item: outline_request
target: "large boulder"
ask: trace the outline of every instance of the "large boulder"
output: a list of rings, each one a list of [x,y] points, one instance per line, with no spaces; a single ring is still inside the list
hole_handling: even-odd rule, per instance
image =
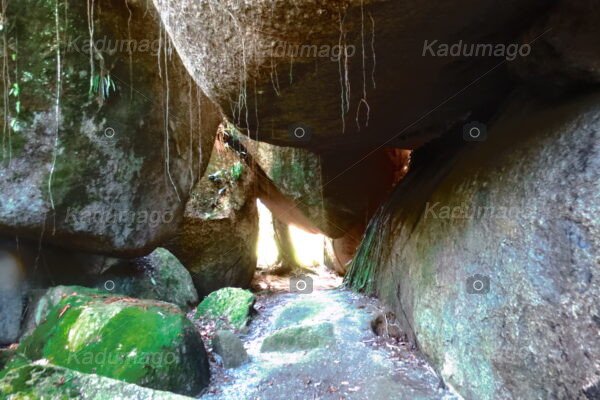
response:
[[[27,399],[31,400],[60,399],[105,400],[109,398],[145,400],[186,400],[191,398],[167,392],[154,390],[93,374],[86,374],[76,371],[42,363],[32,363],[12,370],[0,380],[0,394],[3,398],[12,399]]]
[[[492,124],[486,141],[457,148],[446,143],[417,151],[415,166],[370,227],[349,277],[352,284],[373,290],[395,308],[405,331],[428,357],[444,379],[467,399],[534,398],[583,398],[599,386],[600,329],[600,227],[598,217],[600,210],[600,94],[577,96],[559,103],[518,95]]]
[[[62,276],[55,276],[53,282],[70,285],[83,285],[78,292],[84,290],[89,294],[93,294],[97,290],[110,294],[119,295],[141,299],[158,300],[177,305],[184,311],[198,303],[198,295],[189,272],[185,268],[167,249],[159,248],[147,256],[130,260],[114,259],[112,265],[105,272],[84,274],[79,271],[85,270],[85,264],[81,265],[69,280]],[[27,311],[23,325],[23,331],[29,332],[44,321],[49,311],[61,301],[63,297],[73,292],[71,286],[60,285],[48,288],[42,285],[28,290],[28,302]]]
[[[5,101],[2,124],[9,127],[3,136],[0,172],[0,233],[13,237],[17,235],[82,250],[125,256],[144,255],[176,232],[190,191],[206,167],[221,114],[195,85],[161,31],[157,13],[140,1],[95,1],[89,11],[85,2],[77,1],[57,2],[28,0],[8,3],[2,26],[6,41],[5,54],[8,80],[4,81]]]
[[[216,290],[230,286],[248,288],[255,272],[257,262],[256,247],[258,236],[258,215],[254,183],[254,174],[239,154],[224,144],[221,140],[217,140],[209,164],[203,177],[194,188],[187,204],[181,228],[175,237],[165,245],[183,264],[189,271],[199,295],[203,297]]]
[[[110,292],[136,298],[160,300],[178,305],[183,308],[197,305],[198,296],[189,273],[177,258],[167,250],[159,247],[147,256],[130,259],[124,259],[89,253],[79,252],[48,245],[41,246],[37,243],[20,240],[17,246],[7,241],[3,242],[7,250],[0,250],[0,265],[2,265],[2,254],[8,255],[5,259],[14,263],[14,268],[18,268],[19,273],[11,275],[7,274],[2,280],[12,292],[20,288],[22,294],[26,294],[34,300],[49,288],[59,285],[78,285],[96,288]],[[14,275],[22,282],[10,278]],[[0,273],[8,270],[0,269]],[[45,268],[38,268],[41,264]]]
[[[600,83],[600,55],[598,51],[600,47],[600,10],[594,0],[575,1],[560,0],[550,13],[541,16],[537,22],[523,34],[523,41],[530,42],[535,40],[530,56],[517,59],[515,63],[511,64],[511,69],[521,78],[530,83],[536,83],[539,89],[546,91],[556,91],[562,89],[570,89],[574,86],[583,87]]]
[[[447,48],[454,44],[509,44],[519,32],[550,6],[550,2],[539,0],[482,1],[452,0],[437,1],[349,0],[326,2],[304,1],[256,1],[226,0],[216,4],[210,0],[153,0],[185,65],[208,96],[228,113],[229,118],[255,138],[275,144],[308,147],[317,150],[337,150],[355,145],[375,146],[388,140],[406,148],[417,146],[444,132],[450,123],[463,120],[470,112],[495,106],[510,87],[505,64],[512,56],[506,53],[504,57],[483,56],[475,57],[449,55]],[[297,127],[306,127],[312,134],[311,140],[298,140],[291,132]],[[418,74],[432,79],[414,79]],[[441,49],[446,45],[446,55]]]
[[[17,350],[17,354],[31,360],[45,359],[56,365],[86,373],[92,373],[155,389],[171,391],[179,394],[196,395],[208,385],[210,373],[207,356],[202,340],[192,324],[177,307],[168,303],[107,295],[91,289],[72,287],[56,305],[50,309],[43,321],[33,332],[22,339]],[[11,368],[11,363],[6,367]]]

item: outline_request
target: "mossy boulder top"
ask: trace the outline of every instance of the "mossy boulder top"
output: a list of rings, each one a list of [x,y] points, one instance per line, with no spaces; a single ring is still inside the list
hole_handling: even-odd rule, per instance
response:
[[[236,329],[243,329],[248,324],[255,301],[255,297],[250,291],[237,288],[223,288],[212,293],[203,300],[197,308],[196,314],[196,318],[209,318],[230,325]]]
[[[151,388],[189,395],[197,395],[209,382],[209,368],[205,349],[200,337],[191,323],[176,305],[157,301],[114,296],[79,287],[69,287],[57,304],[50,309],[43,322],[29,335],[24,338],[18,348],[17,353],[31,360],[47,359],[50,363],[83,372],[96,374]]]
[[[183,400],[192,398],[166,392],[154,390],[93,374],[87,374],[52,365],[34,364],[29,364],[10,371],[0,382],[0,398],[16,399],[41,400],[45,399],[60,400],[78,399],[87,400],[132,399],[141,400]]]

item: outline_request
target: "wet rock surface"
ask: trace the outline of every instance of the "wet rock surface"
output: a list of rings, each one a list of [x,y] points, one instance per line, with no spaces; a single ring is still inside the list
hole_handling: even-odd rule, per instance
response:
[[[339,290],[315,291],[311,294],[278,294],[259,297],[257,304],[259,313],[250,324],[248,333],[241,337],[250,358],[248,362],[234,370],[221,370],[213,364],[213,382],[201,399],[286,399],[303,400],[311,398],[332,399],[458,399],[453,394],[439,387],[440,381],[427,364],[403,343],[395,341],[385,341],[375,336],[370,327],[369,321],[378,310],[378,304],[374,301],[347,291]],[[261,348],[271,335],[282,331],[311,326],[327,326],[320,338],[326,338],[324,346],[299,349],[286,347],[285,352],[262,352]]]

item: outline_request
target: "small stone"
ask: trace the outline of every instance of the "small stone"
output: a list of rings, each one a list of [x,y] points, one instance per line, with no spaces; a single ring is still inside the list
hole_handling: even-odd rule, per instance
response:
[[[216,332],[214,339],[213,337],[212,345],[214,352],[221,356],[225,368],[236,368],[243,364],[249,358],[242,342],[232,331],[220,330]]]

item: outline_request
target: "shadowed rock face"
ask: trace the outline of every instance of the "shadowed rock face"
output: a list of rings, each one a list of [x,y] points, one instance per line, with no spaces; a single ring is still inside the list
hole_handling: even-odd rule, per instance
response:
[[[444,379],[468,399],[526,398],[583,398],[582,390],[598,381],[597,361],[600,357],[600,344],[598,319],[600,232],[598,228],[600,181],[600,151],[598,137],[600,125],[600,96],[595,94],[552,103],[526,97],[514,99],[491,126],[487,141],[465,147],[452,155],[433,148],[427,162],[418,164],[398,188],[385,213],[395,224],[377,226],[378,239],[386,244],[382,255],[372,254],[367,263],[375,264],[372,277],[375,291],[394,306],[403,326],[440,372]]]
[[[6,121],[13,129],[3,136],[0,172],[0,234],[38,239],[43,234],[44,241],[74,249],[124,256],[136,256],[147,252],[173,234],[177,228],[190,189],[201,175],[207,163],[220,117],[215,108],[197,88],[175,54],[158,59],[159,21],[156,13],[139,2],[109,1],[95,1],[94,42],[96,47],[92,69],[89,53],[89,37],[86,4],[80,1],[59,2],[57,10],[55,1],[30,1],[10,2],[4,24],[11,57],[8,63],[11,85]],[[163,36],[161,49],[168,47]]]
[[[0,345],[9,345],[16,342],[19,336],[21,321],[21,316],[25,307],[22,286],[23,288],[23,271],[18,259],[8,252],[0,250]]]
[[[373,1],[273,1],[153,0],[186,67],[210,98],[220,105],[229,118],[255,138],[272,143],[322,150],[358,145],[370,147],[398,136],[392,143],[404,148],[413,148],[441,134],[452,123],[464,120],[470,113],[488,109],[503,98],[509,86],[502,57],[467,57],[435,56],[439,44],[469,43],[490,44],[510,42],[550,4],[537,0],[519,1]],[[290,126],[307,126],[312,133],[311,141],[298,141],[289,134]],[[425,49],[425,44],[438,40],[431,50]]]
[[[528,42],[538,38],[530,56],[519,59],[511,67],[521,78],[531,83],[537,84],[540,89],[549,90],[575,86],[583,87],[600,83],[600,54],[598,50],[600,46],[600,10],[596,2],[592,0],[583,0],[574,2],[564,1],[559,2],[548,15],[541,18],[523,35],[523,41]]]
[[[195,187],[187,204],[181,227],[177,234],[166,246],[182,263],[189,270],[200,298],[218,289],[230,286],[248,288],[255,272],[257,262],[256,245],[258,238],[258,215],[255,190],[255,174],[245,163],[238,153],[224,146],[222,141],[217,140],[205,174]]]

